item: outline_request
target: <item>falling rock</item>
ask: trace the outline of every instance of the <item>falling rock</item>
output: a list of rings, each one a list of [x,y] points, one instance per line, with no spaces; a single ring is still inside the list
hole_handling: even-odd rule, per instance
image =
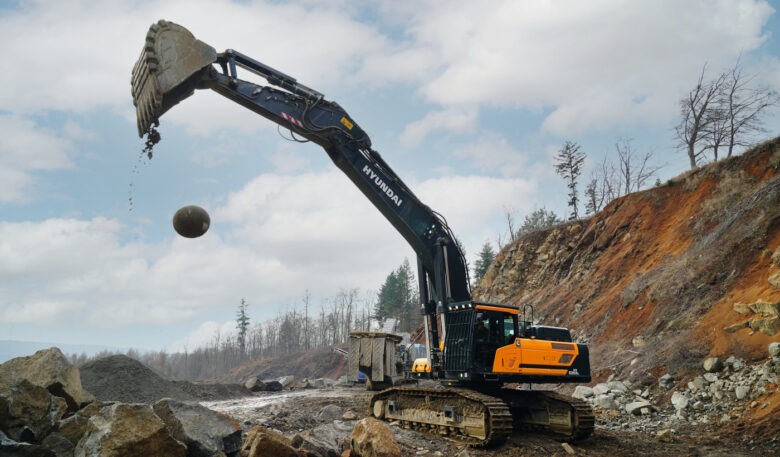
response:
[[[401,457],[400,449],[391,430],[382,422],[373,418],[364,418],[357,422],[350,436],[350,442],[352,454],[358,457]]]
[[[184,443],[187,447],[187,457],[211,457],[219,452],[223,452],[228,455],[239,451],[242,443],[242,432],[240,424],[234,420],[196,403],[189,403],[167,398],[161,400],[154,404],[153,409],[155,413],[166,425],[174,438]]]
[[[186,449],[185,445],[171,436],[162,420],[157,417],[150,405],[118,403],[101,408],[100,412],[89,419],[86,432],[75,448],[74,457],[100,456],[105,457],[166,456],[173,457],[185,457]]]

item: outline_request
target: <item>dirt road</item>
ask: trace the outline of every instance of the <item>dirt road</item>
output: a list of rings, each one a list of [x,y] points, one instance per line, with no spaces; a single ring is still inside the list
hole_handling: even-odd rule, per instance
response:
[[[515,433],[504,445],[490,449],[473,449],[437,436],[423,434],[391,426],[404,456],[473,456],[519,457],[546,456],[634,457],[638,455],[649,457],[743,457],[780,455],[780,440],[753,443],[738,436],[720,436],[712,431],[712,427],[680,425],[660,439],[652,427],[645,427],[649,430],[641,433],[642,425],[616,421],[612,418],[597,414],[597,429],[593,436],[584,441],[570,444],[568,449],[561,442],[549,437],[525,433]],[[290,435],[312,429],[329,422],[350,423],[350,419],[366,417],[370,394],[359,386],[260,394],[252,397],[202,403],[207,407],[230,414],[248,427],[255,424],[262,424]],[[334,409],[343,417],[335,418],[330,415]],[[635,420],[652,423],[652,418]]]

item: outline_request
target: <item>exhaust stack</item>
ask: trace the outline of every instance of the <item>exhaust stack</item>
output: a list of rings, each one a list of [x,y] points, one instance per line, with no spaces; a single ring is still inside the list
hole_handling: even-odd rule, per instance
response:
[[[172,22],[161,20],[151,25],[146,37],[145,45],[132,71],[131,91],[136,111],[139,137],[143,137],[165,112],[178,103],[191,95],[198,86],[202,76],[218,58],[214,48],[196,39],[189,30]]]

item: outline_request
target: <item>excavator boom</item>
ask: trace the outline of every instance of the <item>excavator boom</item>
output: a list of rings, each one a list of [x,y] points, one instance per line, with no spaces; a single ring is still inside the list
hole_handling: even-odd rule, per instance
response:
[[[209,89],[283,127],[298,139],[303,138],[322,147],[331,159],[407,241],[417,256],[420,307],[425,320],[430,374],[447,385],[467,388],[408,389],[390,388],[376,395],[371,406],[373,416],[398,421],[404,426],[439,433],[475,446],[488,446],[504,440],[516,425],[546,430],[566,439],[583,439],[593,431],[593,417],[590,408],[566,397],[541,391],[525,392],[500,387],[507,382],[589,382],[590,374],[587,349],[555,335],[569,330],[519,324],[517,307],[479,304],[472,301],[467,261],[459,244],[443,217],[421,202],[372,147],[368,136],[341,106],[283,73],[234,50],[217,53],[214,48],[196,39],[185,27],[163,20],[151,25],[141,54],[132,71],[131,92],[136,109],[139,137],[147,136],[146,144],[151,158],[151,146],[160,140],[155,128],[163,114],[199,89]],[[268,84],[261,85],[238,77],[238,68],[265,79]],[[473,324],[488,325],[488,336],[478,338]]]

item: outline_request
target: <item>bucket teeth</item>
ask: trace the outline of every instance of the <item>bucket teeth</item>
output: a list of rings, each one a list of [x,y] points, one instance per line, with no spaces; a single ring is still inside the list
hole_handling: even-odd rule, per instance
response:
[[[131,92],[136,109],[138,133],[141,138],[157,123],[160,116],[173,106],[192,94],[203,74],[216,60],[216,51],[210,46],[198,40],[185,28],[171,22],[160,20],[149,28],[142,51],[132,70],[131,79]]]

